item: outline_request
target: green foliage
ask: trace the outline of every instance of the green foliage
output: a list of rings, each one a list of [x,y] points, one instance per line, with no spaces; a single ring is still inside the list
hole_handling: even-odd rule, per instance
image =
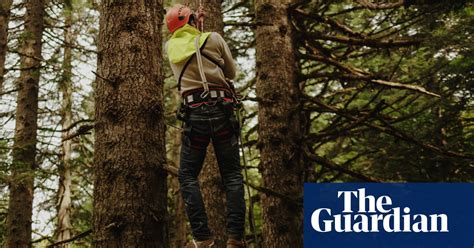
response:
[[[468,116],[472,116],[472,90],[473,46],[472,41],[473,28],[472,5],[465,2],[453,5],[447,2],[428,7],[419,2],[408,8],[403,7],[385,10],[370,10],[359,6],[351,1],[328,1],[323,3],[303,4],[299,9],[313,16],[312,20],[296,14],[298,35],[303,38],[298,42],[301,53],[300,67],[305,77],[304,94],[323,102],[330,108],[306,102],[307,111],[311,111],[310,131],[307,141],[314,152],[347,169],[385,181],[472,181],[472,150],[473,142],[468,139],[473,135]],[[316,181],[346,181],[361,180],[326,168],[324,164],[317,163],[314,173]],[[440,95],[439,99],[412,91],[381,87],[374,83],[374,79],[417,85]],[[383,41],[410,40],[420,40],[420,44],[399,46],[383,45]],[[310,54],[327,58],[337,62],[314,61]],[[330,40],[330,36],[350,38],[346,42]],[[362,43],[352,43],[358,39]]]

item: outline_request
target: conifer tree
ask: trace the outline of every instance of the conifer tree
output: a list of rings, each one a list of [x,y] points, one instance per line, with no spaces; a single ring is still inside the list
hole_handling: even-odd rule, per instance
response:
[[[165,139],[165,127],[163,109],[163,93],[161,33],[161,25],[163,18],[163,6],[161,0],[143,1],[122,1],[110,0],[101,2],[100,11],[100,26],[98,48],[97,79],[95,85],[95,136],[94,159],[95,173],[94,184],[93,247],[168,247],[167,210],[167,185],[164,167],[166,162]]]
[[[287,0],[267,1],[256,0],[255,6],[257,29],[256,30],[256,92],[259,99],[258,114],[258,127],[260,158],[259,169],[262,175],[262,186],[286,196],[290,199],[302,197],[303,167],[300,145],[303,130],[301,120],[299,92],[298,84],[296,80],[297,68],[294,43],[294,32],[289,14],[289,6],[291,2]],[[281,198],[274,195],[262,193],[261,198],[263,221],[263,228],[262,232],[264,247],[302,247],[302,207],[300,202]]]
[[[20,51],[21,61],[21,72],[18,81],[18,89],[16,115],[15,135],[13,149],[13,157],[11,169],[11,177],[9,187],[9,210],[7,218],[7,225],[6,246],[11,248],[15,247],[31,247],[32,216],[34,185],[35,171],[37,167],[36,160],[37,127],[38,113],[38,100],[39,84],[42,56],[42,40],[43,28],[44,4],[43,0],[31,0],[26,2],[25,27],[22,38]]]

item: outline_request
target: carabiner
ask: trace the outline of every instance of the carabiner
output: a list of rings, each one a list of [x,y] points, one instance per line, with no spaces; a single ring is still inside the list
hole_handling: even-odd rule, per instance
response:
[[[200,95],[201,99],[207,98],[208,94],[209,96],[209,91],[205,91],[207,90],[203,91]]]

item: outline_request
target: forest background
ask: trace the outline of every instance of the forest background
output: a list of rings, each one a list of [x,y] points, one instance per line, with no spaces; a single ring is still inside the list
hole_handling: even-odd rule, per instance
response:
[[[251,247],[302,247],[302,202],[304,182],[472,182],[474,178],[474,103],[472,98],[474,83],[474,1],[442,1],[420,0],[378,1],[356,0],[297,1],[283,0],[261,1],[221,1],[202,0],[206,15],[204,30],[219,32],[226,38],[240,71],[234,83],[244,98],[245,111],[242,138],[245,156],[248,213],[247,238]],[[106,247],[114,242],[142,247],[182,247],[190,235],[183,209],[176,174],[179,162],[180,124],[175,117],[179,96],[163,47],[170,35],[163,24],[164,8],[181,1],[1,0],[0,12],[0,245],[10,247],[43,247],[54,244],[58,247]],[[201,177],[211,227],[219,237],[217,247],[222,247],[225,240],[225,201],[212,150],[210,148]],[[199,1],[188,1],[195,8]]]

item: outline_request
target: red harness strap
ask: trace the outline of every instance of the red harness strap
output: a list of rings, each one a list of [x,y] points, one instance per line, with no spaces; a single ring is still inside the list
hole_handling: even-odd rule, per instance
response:
[[[219,87],[213,87],[209,89],[209,94],[204,98],[201,97],[201,93],[203,92],[203,88],[199,88],[187,91],[182,94],[183,99],[185,104],[193,108],[199,107],[203,104],[211,104],[215,103],[219,99],[225,102],[233,102],[232,94],[228,89]]]

